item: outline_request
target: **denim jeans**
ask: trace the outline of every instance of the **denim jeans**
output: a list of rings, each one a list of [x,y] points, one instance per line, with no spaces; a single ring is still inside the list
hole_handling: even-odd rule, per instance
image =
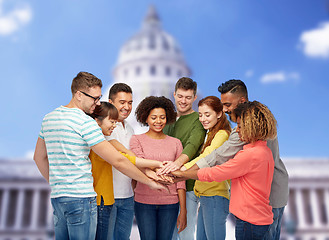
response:
[[[82,198],[70,197],[59,197],[57,198],[52,198],[51,201],[54,211],[54,215],[55,237],[56,240],[80,240],[84,239],[86,240],[95,239],[96,232],[97,216],[97,205],[95,197]]]
[[[225,240],[226,234],[226,220],[229,213],[229,201],[227,198],[220,196],[200,196],[199,200],[200,202],[200,206],[198,215],[197,230],[197,240]]]
[[[267,233],[270,225],[255,225],[248,222],[242,220],[238,218],[236,218],[236,225],[235,234],[236,240],[263,240]]]
[[[96,240],[104,240],[108,239],[108,231],[109,227],[110,215],[113,205],[104,205],[104,201],[102,196],[100,205],[97,206],[97,225],[96,236]]]
[[[174,204],[162,205],[142,204],[144,203],[135,202],[135,215],[140,235],[141,240],[171,240],[175,226],[177,220],[179,208],[179,203]]]
[[[268,233],[266,235],[265,239],[268,240],[279,240],[280,238],[281,226],[283,213],[285,207],[281,207],[283,208],[272,208],[273,216],[273,222],[270,226]]]
[[[122,240],[129,240],[130,238],[133,221],[134,215],[134,201],[133,197],[129,197],[131,198],[115,199],[111,212],[110,217],[109,230],[108,235],[109,233],[109,238],[107,239]]]
[[[187,226],[183,231],[178,234],[178,230],[176,226],[175,228],[172,240],[173,239],[174,240],[180,239],[178,240],[191,240],[195,239],[195,233],[197,221],[197,214],[198,210],[199,198],[195,195],[194,191],[187,191],[186,194],[186,198],[187,218]]]

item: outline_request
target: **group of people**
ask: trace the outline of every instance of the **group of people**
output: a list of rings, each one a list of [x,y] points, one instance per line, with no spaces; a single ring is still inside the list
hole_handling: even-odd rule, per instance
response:
[[[284,165],[280,158],[276,130],[276,120],[268,108],[257,101],[249,102],[247,88],[241,80],[229,80],[218,87],[221,97],[209,96],[201,99],[198,104],[198,113],[192,109],[192,104],[197,98],[197,83],[190,78],[182,77],[177,82],[173,94],[175,103],[166,97],[150,96],[142,100],[138,105],[135,113],[137,121],[148,129],[145,133],[136,135],[126,119],[131,114],[133,101],[131,88],[126,83],[116,83],[110,89],[108,101],[101,101],[101,80],[88,72],[79,72],[71,84],[72,100],[65,106],[60,106],[44,117],[35,150],[34,159],[43,177],[49,182],[51,189],[51,201],[54,211],[55,239],[129,239],[133,222],[135,216],[141,239],[159,240],[226,239],[226,219],[230,212],[236,217],[235,239],[279,239],[283,212],[288,200],[288,175]],[[226,114],[238,125],[232,129]]]

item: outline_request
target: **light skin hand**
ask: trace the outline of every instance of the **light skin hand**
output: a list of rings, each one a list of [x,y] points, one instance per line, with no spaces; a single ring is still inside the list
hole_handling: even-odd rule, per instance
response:
[[[173,162],[168,163],[167,165],[158,172],[159,175],[166,174],[170,173],[170,172],[178,170],[184,164],[189,161],[189,157],[185,154],[182,154]]]
[[[37,142],[33,158],[40,172],[45,179],[49,182],[49,165],[45,141],[39,137],[37,141]]]

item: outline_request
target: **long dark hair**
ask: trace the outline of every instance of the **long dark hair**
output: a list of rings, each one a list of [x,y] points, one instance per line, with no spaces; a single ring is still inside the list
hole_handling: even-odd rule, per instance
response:
[[[209,130],[208,136],[206,141],[202,148],[202,153],[206,147],[210,145],[215,136],[219,130],[225,130],[229,135],[231,131],[231,127],[229,122],[224,112],[223,111],[223,106],[219,98],[215,96],[208,96],[208,97],[201,99],[198,104],[199,107],[203,105],[207,105],[208,106],[218,114],[221,113],[223,114],[221,116],[215,125],[210,129]]]

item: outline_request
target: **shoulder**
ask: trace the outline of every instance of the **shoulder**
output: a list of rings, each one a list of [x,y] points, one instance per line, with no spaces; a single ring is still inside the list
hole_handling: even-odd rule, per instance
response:
[[[229,133],[228,135],[227,131],[223,130],[219,130],[215,135],[215,138],[219,138],[220,136],[220,138],[224,137],[228,138],[229,137]]]

